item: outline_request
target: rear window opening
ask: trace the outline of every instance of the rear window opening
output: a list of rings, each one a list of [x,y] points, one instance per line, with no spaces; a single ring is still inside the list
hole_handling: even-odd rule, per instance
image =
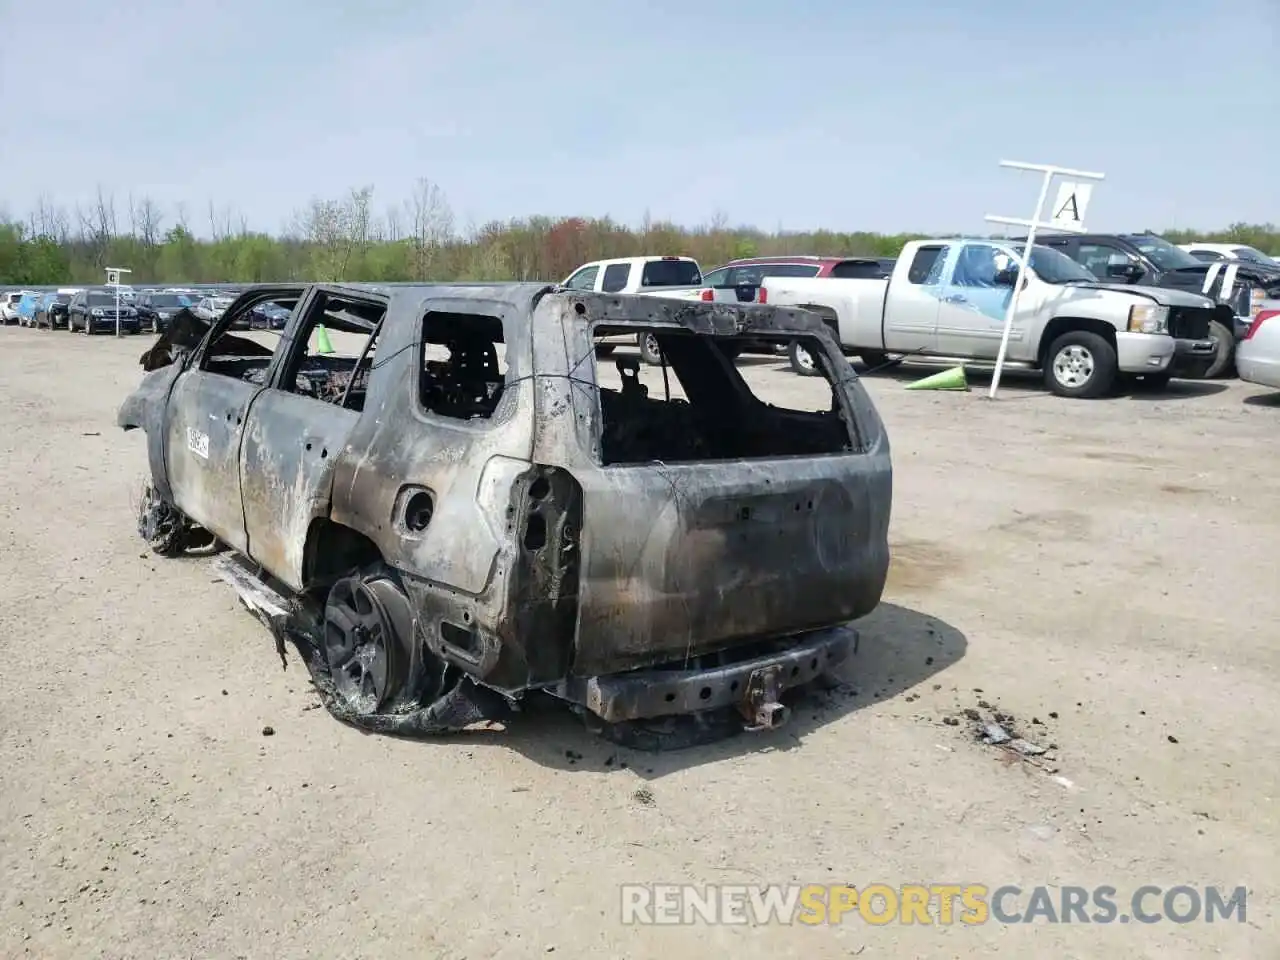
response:
[[[432,311],[423,316],[421,337],[422,360],[419,381],[419,404],[423,410],[440,417],[457,420],[490,419],[495,413],[504,393],[507,370],[505,360],[505,337],[501,319],[496,316]]]
[[[721,344],[739,346],[735,338],[712,337],[668,329],[612,328],[600,325],[593,331],[597,339],[642,333],[654,336],[664,362],[657,366],[644,364],[637,353],[619,352],[597,362],[601,417],[601,459],[603,466],[762,459],[841,454],[857,450],[858,436],[838,398],[818,340],[798,337],[818,361],[821,377],[791,377],[771,386],[752,370],[756,364],[776,364],[780,361],[766,354],[738,359],[749,371],[745,378],[731,358],[737,349],[723,350]],[[789,343],[792,338],[751,336],[752,351]]]

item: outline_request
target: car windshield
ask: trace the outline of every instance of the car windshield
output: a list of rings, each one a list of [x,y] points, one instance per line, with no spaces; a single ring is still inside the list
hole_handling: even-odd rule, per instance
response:
[[[53,303],[54,302],[61,304],[69,304],[73,295],[60,293],[55,295]]]
[[[1160,237],[1146,234],[1130,235],[1123,238],[1133,245],[1162,271],[1178,270],[1190,267],[1201,268],[1205,265],[1190,254]]]
[[[1077,281],[1095,282],[1097,278],[1089,271],[1064,254],[1051,248],[1037,244],[1033,249],[1030,259],[1030,267],[1041,280],[1048,283],[1059,284]],[[1014,251],[1021,257],[1024,245],[1013,245]]]
[[[190,302],[186,296],[178,294],[152,294],[149,300],[150,305],[154,307],[176,307],[189,306]]]
[[[116,299],[115,293],[95,292],[89,294],[87,298],[87,302],[89,306],[105,307],[106,306],[114,306]]]
[[[1233,248],[1233,252],[1241,259],[1269,266],[1274,265],[1277,261],[1273,258],[1250,246],[1238,246]]]
[[[701,284],[701,272],[696,262],[688,260],[664,260],[648,261],[643,268],[641,280],[641,287],[689,286]]]

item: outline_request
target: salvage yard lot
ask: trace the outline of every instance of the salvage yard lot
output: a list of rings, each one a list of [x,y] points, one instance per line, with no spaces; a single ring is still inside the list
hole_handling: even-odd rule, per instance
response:
[[[591,736],[564,710],[539,704],[506,729],[420,743],[366,735],[336,723],[319,704],[296,657],[283,672],[269,636],[198,556],[160,561],[136,537],[133,510],[145,468],[142,438],[115,428],[116,407],[141,374],[136,360],[151,337],[85,338],[9,328],[0,331],[0,572],[7,589],[0,644],[0,956],[625,957],[1124,957],[1274,957],[1280,837],[1274,715],[1280,700],[1280,488],[1275,457],[1280,397],[1236,383],[1175,383],[1169,392],[1094,402],[1066,402],[1015,376],[994,405],[982,393],[906,393],[903,374],[868,378],[894,449],[893,562],[884,605],[864,622],[860,653],[842,669],[843,687],[805,697],[784,729],[659,756],[623,750]],[[957,883],[1114,886],[1124,895],[1143,884],[1250,887],[1246,923],[984,927],[870,926],[853,914],[837,927],[639,927],[620,924],[621,884],[652,883]],[[1052,750],[1054,775],[976,742],[962,712],[984,701]],[[796,407],[818,398],[823,386],[768,358],[744,357],[740,367],[762,398]],[[661,390],[660,371],[644,369],[651,390]]]

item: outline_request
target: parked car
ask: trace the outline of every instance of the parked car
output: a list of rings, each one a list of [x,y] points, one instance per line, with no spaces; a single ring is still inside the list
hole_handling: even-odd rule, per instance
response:
[[[39,328],[47,328],[51,330],[66,328],[68,321],[68,310],[70,302],[76,293],[80,292],[81,288],[69,287],[59,289],[55,292],[47,296],[35,318],[35,326]]]
[[[192,307],[194,302],[189,296],[183,293],[164,291],[144,292],[138,296],[135,305],[141,325],[156,333],[161,333],[167,326],[172,315],[180,309]]]
[[[896,261],[894,258],[858,257],[781,256],[737,259],[704,274],[702,284],[719,294],[722,290],[732,296],[702,295],[702,300],[730,300],[742,303],[759,302],[759,291],[765,278],[775,277],[853,278],[880,278],[889,276]]]
[[[168,555],[216,537],[232,551],[217,569],[263,619],[315,644],[314,667],[332,678],[333,699],[343,716],[387,730],[415,729],[469,712],[478,688],[514,698],[539,689],[569,702],[601,724],[615,725],[685,714],[737,715],[751,728],[775,726],[787,717],[778,692],[814,678],[847,655],[855,634],[849,623],[878,605],[887,574],[892,475],[887,434],[869,396],[818,319],[800,311],[715,305],[514,283],[491,286],[273,285],[249,289],[199,341],[175,327],[156,341],[173,361],[150,371],[118,411],[120,427],[145,429],[151,479],[143,493],[139,529],[153,550]],[[758,399],[721,347],[742,335],[802,340],[826,361],[831,404],[813,412],[787,410]],[[592,355],[594,339],[618,332],[655,332],[681,399],[651,393],[639,379],[639,358],[617,358],[615,380]],[[275,349],[229,332],[259,302],[286,295],[300,301]],[[310,353],[307,346],[318,324],[366,341],[353,355]]]
[[[1237,355],[1237,364],[1239,375],[1242,380],[1280,390],[1280,303],[1259,312],[1238,346]]]
[[[250,311],[248,319],[248,328],[253,329],[257,328],[272,331],[283,330],[287,324],[292,310],[273,301],[264,301],[255,305]]]
[[[20,296],[14,308],[18,325],[25,327],[33,326],[34,317],[44,296],[42,292],[27,291]]]
[[[114,291],[106,288],[93,288],[80,291],[73,296],[68,306],[68,330],[72,332],[80,331],[88,335],[103,331],[114,333],[118,326],[121,332],[139,333],[141,328],[136,309],[122,298],[118,300]]]
[[[19,319],[18,308],[23,296],[35,291],[23,290],[12,290],[0,295],[0,323],[6,325],[17,323]]]
[[[1197,242],[1189,244],[1180,244],[1180,248],[1188,252],[1195,258],[1204,262],[1231,261],[1240,261],[1252,263],[1265,267],[1280,270],[1280,261],[1248,245]]]
[[[195,315],[208,322],[216,322],[234,300],[232,298],[220,295],[213,295],[204,297],[197,301],[192,310]]]
[[[1163,387],[1172,375],[1200,376],[1213,360],[1214,344],[1207,334],[1213,317],[1230,314],[1230,309],[1197,294],[1167,289],[1105,285],[1069,258],[1046,246],[1035,246],[1010,335],[1007,359],[1010,365],[1041,370],[1047,388],[1063,397],[1094,398],[1108,394],[1121,375],[1141,376],[1149,385]],[[1023,245],[1015,243],[981,239],[954,238],[907,243],[889,279],[852,279],[770,278],[765,287],[769,304],[798,306],[818,313],[835,331],[842,346],[872,366],[883,365],[891,354],[952,357],[987,363],[996,361]],[[811,376],[816,364],[801,343],[791,347],[791,363],[796,372]]]
[[[1232,306],[1233,318],[1217,318],[1211,326],[1210,335],[1217,343],[1214,362],[1206,375],[1211,378],[1230,375],[1233,365],[1235,343],[1247,330],[1263,299],[1280,296],[1280,272],[1256,263],[1237,262],[1224,269],[1219,264],[1203,262],[1161,237],[1147,233],[1093,234],[1043,237],[1043,243],[1071,257],[1101,280],[1161,287],[1205,294]]]
[[[567,289],[618,294],[652,295],[688,299],[700,298],[702,290],[702,273],[697,261],[687,256],[655,255],[592,261],[577,268],[561,285]],[[643,360],[650,364],[661,364],[655,338],[649,337],[637,343]],[[600,356],[610,355],[619,343],[617,339],[600,342],[597,347]]]

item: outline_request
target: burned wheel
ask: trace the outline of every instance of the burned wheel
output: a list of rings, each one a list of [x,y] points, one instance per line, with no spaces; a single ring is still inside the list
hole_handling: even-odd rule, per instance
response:
[[[174,507],[160,498],[149,482],[144,488],[138,511],[138,532],[153,552],[161,556],[172,557],[182,552],[187,547],[189,527],[186,517]]]
[[[379,568],[339,580],[330,588],[325,607],[324,649],[335,691],[344,704],[359,715],[378,713],[389,704],[404,685],[410,666],[409,650],[413,632],[412,614],[408,599],[401,588],[384,569]]]

